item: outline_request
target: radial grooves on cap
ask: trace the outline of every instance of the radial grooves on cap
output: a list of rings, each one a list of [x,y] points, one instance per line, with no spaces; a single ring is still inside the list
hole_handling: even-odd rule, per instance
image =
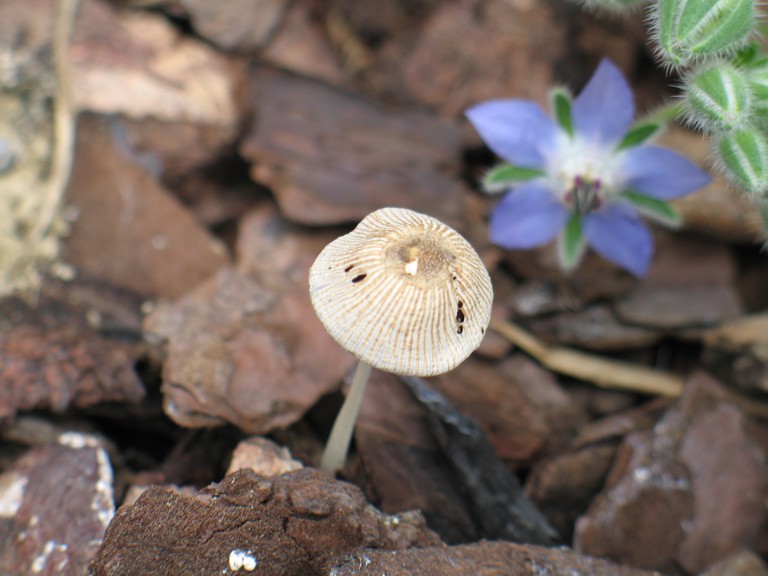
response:
[[[318,316],[328,331],[342,346],[373,366],[386,371],[423,376],[435,375],[451,369],[460,363],[480,344],[489,321],[492,298],[490,278],[482,262],[467,241],[456,232],[433,218],[404,209],[385,208],[369,215],[350,233],[335,240],[323,250],[310,270],[310,295]],[[463,302],[464,323],[457,322],[458,301]],[[406,267],[408,258],[422,259],[412,267]]]

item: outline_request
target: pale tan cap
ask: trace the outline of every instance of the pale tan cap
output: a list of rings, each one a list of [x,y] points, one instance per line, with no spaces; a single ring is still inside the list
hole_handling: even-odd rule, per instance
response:
[[[451,370],[467,358],[480,344],[490,321],[493,292],[488,272],[472,246],[457,232],[434,218],[402,208],[384,208],[369,214],[352,232],[337,239],[324,248],[310,270],[309,281],[312,304],[329,334],[358,358],[381,370],[407,375],[430,376]]]

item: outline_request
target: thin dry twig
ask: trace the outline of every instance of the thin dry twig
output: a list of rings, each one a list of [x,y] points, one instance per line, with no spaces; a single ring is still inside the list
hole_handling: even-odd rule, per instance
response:
[[[54,144],[50,172],[44,186],[44,199],[41,204],[41,210],[29,240],[34,243],[42,241],[49,232],[58,212],[71,170],[74,152],[75,126],[69,47],[69,41],[74,26],[79,0],[60,0],[56,16],[53,43],[54,65],[57,87],[56,95],[54,100],[53,117]]]
[[[600,387],[625,390],[646,394],[676,397],[682,393],[684,383],[683,379],[673,374],[626,362],[616,361],[559,346],[549,346],[518,326],[503,320],[492,319],[491,328],[537,360],[544,366],[553,371],[589,382]]]
[[[667,372],[625,362],[612,360],[559,346],[549,346],[518,326],[504,320],[492,319],[491,328],[537,360],[545,367],[555,372],[590,382],[599,387],[631,391],[644,394],[677,397],[681,395],[684,387],[684,379]],[[727,390],[727,399],[749,415],[761,419],[768,420],[768,403],[731,390]]]

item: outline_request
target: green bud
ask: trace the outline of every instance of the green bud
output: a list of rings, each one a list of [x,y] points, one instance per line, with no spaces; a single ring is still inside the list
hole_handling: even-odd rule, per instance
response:
[[[752,106],[758,117],[764,118],[768,113],[768,62],[762,61],[754,68],[749,70],[747,78],[750,89],[753,95],[753,102]]]
[[[709,131],[734,130],[748,126],[752,115],[751,103],[752,99],[747,73],[727,63],[718,63],[695,72],[686,79],[686,106],[689,117],[697,126]]]
[[[761,132],[755,129],[745,129],[729,132],[722,132],[717,135],[716,146],[724,169],[729,178],[747,191],[754,194],[764,193],[768,188],[768,138]]]
[[[755,13],[754,0],[659,0],[655,10],[656,28],[657,39],[662,57],[670,66],[682,66],[697,58],[704,56],[714,56],[732,53],[744,46],[755,26]]]

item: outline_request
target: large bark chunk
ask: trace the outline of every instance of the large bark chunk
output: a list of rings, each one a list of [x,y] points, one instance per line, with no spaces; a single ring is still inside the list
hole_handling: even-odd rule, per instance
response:
[[[292,220],[310,224],[333,224],[360,220],[371,211],[386,206],[399,206],[427,213],[459,229],[463,222],[465,188],[457,177],[461,142],[460,131],[454,126],[422,113],[389,111],[359,97],[333,89],[319,82],[267,69],[254,68],[251,86],[255,120],[240,151],[253,165],[251,174],[255,181],[273,188],[283,213]]]
[[[89,570],[90,576],[164,574],[168,576],[190,576],[228,573],[238,558],[249,558],[264,574],[323,575],[331,564],[349,553],[362,547],[391,549],[439,545],[439,539],[424,526],[422,517],[416,513],[395,517],[387,516],[368,505],[360,491],[351,485],[333,480],[317,470],[305,469],[269,479],[261,478],[249,470],[242,470],[192,497],[185,497],[165,488],[153,487],[144,492],[137,502],[118,511]]]

